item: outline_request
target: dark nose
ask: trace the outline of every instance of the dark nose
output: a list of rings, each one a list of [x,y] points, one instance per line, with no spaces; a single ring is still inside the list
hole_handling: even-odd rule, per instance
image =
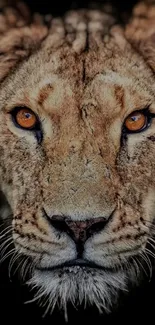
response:
[[[68,234],[76,244],[78,253],[78,256],[82,254],[84,245],[87,239],[97,233],[104,229],[109,219],[110,218],[102,218],[104,217],[89,220],[81,221],[74,221],[69,218],[70,217],[60,216],[56,216],[56,215],[49,219],[50,223],[56,230],[60,232],[64,232]]]

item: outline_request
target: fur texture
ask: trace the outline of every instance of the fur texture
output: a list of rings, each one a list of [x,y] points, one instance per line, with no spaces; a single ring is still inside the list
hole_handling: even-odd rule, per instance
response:
[[[100,311],[107,311],[115,302],[121,290],[127,290],[130,281],[137,285],[144,271],[151,277],[152,267],[150,257],[154,256],[154,239],[155,183],[155,119],[144,132],[124,135],[123,128],[125,118],[132,112],[148,108],[155,115],[154,39],[155,15],[155,5],[141,3],[135,8],[131,21],[125,26],[118,25],[116,16],[104,10],[82,10],[69,12],[62,18],[46,19],[46,27],[41,16],[27,14],[24,18],[21,11],[13,9],[11,19],[6,8],[0,18],[6,23],[1,25],[0,56],[0,188],[4,199],[1,200],[1,217],[4,223],[4,229],[1,233],[3,258],[10,255],[9,273],[18,256],[22,258],[19,268],[23,277],[26,269],[30,272],[29,285],[37,289],[36,300],[46,295],[48,313],[52,311],[57,303],[66,313],[68,301],[78,306],[82,303],[95,305]],[[74,222],[103,218],[107,221],[106,227],[89,238],[85,243],[82,257],[100,267],[92,269],[88,267],[56,267],[77,258],[77,251],[75,243],[66,233],[57,230],[49,223],[53,216],[67,216]],[[21,129],[14,124],[11,113],[12,109],[17,106],[30,108],[39,117],[43,138],[39,143],[34,132]]]

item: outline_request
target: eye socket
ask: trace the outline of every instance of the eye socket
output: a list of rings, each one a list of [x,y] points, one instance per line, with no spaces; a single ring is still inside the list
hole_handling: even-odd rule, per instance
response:
[[[20,127],[24,129],[31,130],[35,129],[38,123],[38,119],[35,113],[30,109],[26,107],[17,107],[10,113],[12,113],[13,121],[15,122],[16,126]]]
[[[24,130],[31,131],[33,132],[38,142],[40,145],[43,139],[43,134],[41,124],[39,119],[37,116],[30,108],[26,107],[16,107],[11,111],[12,119],[12,120],[16,127],[20,128]]]
[[[147,128],[150,124],[151,116],[149,116],[149,113],[144,110],[142,111],[136,111],[130,114],[126,119],[124,125],[127,132],[130,133],[138,132],[142,131]]]

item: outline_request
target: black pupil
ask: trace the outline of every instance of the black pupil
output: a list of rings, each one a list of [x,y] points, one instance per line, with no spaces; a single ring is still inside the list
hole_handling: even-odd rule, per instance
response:
[[[25,113],[25,117],[28,119],[31,118],[31,113],[27,113],[29,112]]]

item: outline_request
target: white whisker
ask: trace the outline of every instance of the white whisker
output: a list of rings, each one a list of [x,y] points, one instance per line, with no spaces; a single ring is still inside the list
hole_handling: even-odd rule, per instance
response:
[[[153,242],[155,244],[155,240],[151,237],[150,236],[148,240]],[[155,250],[155,245],[154,247]]]
[[[2,251],[4,246],[5,249],[6,246],[5,245],[10,241],[14,242],[12,241],[14,240],[10,237],[6,239],[0,246],[0,254]]]
[[[10,260],[8,267],[8,270],[9,278],[11,278],[11,272],[14,262],[15,256],[16,258],[17,253],[16,249],[14,249],[14,253]]]
[[[155,258],[155,254],[150,251],[149,249],[145,248],[146,253],[150,255],[151,257]]]
[[[0,259],[0,264],[2,264],[7,258],[11,256],[14,251],[14,249],[13,249],[10,251]]]
[[[8,248],[13,245],[13,241],[11,239],[10,243],[5,246],[1,252],[1,257],[3,258],[4,255]]]
[[[21,260],[18,264],[16,268],[13,273],[14,276],[16,274],[18,270],[21,266],[23,262],[23,258],[25,257],[21,256],[20,252],[19,254],[18,254],[16,259],[21,258]]]
[[[12,226],[8,226],[8,228],[7,226],[5,230],[4,228],[4,230],[0,232],[0,241],[2,239],[9,233],[13,230]]]
[[[147,277],[148,277],[148,274],[145,268],[138,258],[136,256],[133,258],[137,261],[137,265],[138,263],[142,269]]]
[[[141,257],[145,262],[148,268],[150,274],[149,277],[151,280],[152,276],[152,265],[149,258],[145,253],[144,250],[140,255]]]
[[[24,261],[22,266],[21,269],[20,274],[21,272],[21,278],[22,276],[23,280],[26,278],[27,272],[29,269],[28,261],[28,257],[25,257],[25,261]]]
[[[151,243],[149,239],[148,240],[149,245],[153,248],[154,251],[155,249],[155,245]]]

